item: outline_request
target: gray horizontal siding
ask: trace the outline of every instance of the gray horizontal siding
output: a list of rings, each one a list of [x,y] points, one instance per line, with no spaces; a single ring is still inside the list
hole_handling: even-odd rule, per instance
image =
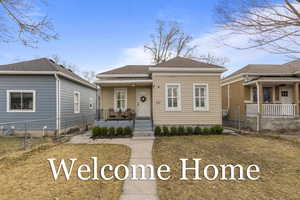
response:
[[[25,128],[29,130],[42,130],[44,126],[47,126],[48,130],[56,130],[56,123],[55,119],[56,115],[56,82],[54,76],[33,76],[20,76],[0,75],[0,123],[15,122],[3,127],[5,128],[13,126],[17,129],[23,129]],[[7,90],[35,90],[36,94],[36,112],[27,112],[29,113],[15,112],[16,113],[7,112]],[[33,121],[25,125],[24,121]]]
[[[69,80],[62,77],[60,77],[60,85],[61,107],[61,128],[71,127],[74,126],[83,124],[87,121],[90,124],[94,122],[96,114],[96,90],[91,88]],[[80,113],[74,113],[74,92],[76,91],[80,92]],[[89,98],[93,98],[93,109],[89,109]]]

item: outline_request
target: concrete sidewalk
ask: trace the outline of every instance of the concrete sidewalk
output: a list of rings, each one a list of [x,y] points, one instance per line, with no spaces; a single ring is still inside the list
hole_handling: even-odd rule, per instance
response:
[[[145,166],[149,164],[153,165],[152,158],[152,148],[154,140],[146,139],[145,140],[141,139],[137,140],[127,139],[102,139],[94,140],[90,139],[90,135],[88,132],[87,134],[75,136],[70,141],[70,143],[74,143],[81,144],[79,143],[90,144],[121,144],[129,146],[131,149],[131,156],[130,160],[129,165],[136,165],[140,164]],[[156,180],[132,180],[131,181],[129,177],[124,184],[123,193],[120,198],[120,200],[159,200],[157,193],[156,184]],[[138,178],[141,177],[141,170],[138,170],[137,175]],[[150,171],[146,169],[146,177],[149,177]]]

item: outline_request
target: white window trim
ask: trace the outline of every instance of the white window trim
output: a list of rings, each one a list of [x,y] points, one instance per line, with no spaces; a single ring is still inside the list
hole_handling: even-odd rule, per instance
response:
[[[122,90],[126,91],[125,92],[125,106],[124,111],[128,110],[127,109],[127,104],[128,100],[127,96],[128,98],[127,89],[128,88],[114,88],[114,100],[113,98],[114,105],[114,109],[117,113],[118,109],[117,111],[117,101],[116,103],[117,97],[116,98],[117,91]]]
[[[21,112],[23,113],[28,112],[33,113],[31,112],[36,112],[36,91],[34,90],[7,90],[7,112]],[[16,110],[11,110],[10,107],[10,93],[14,93],[12,92],[21,93],[33,93],[33,109],[31,110],[24,110],[20,109]]]
[[[178,112],[182,110],[181,103],[181,84],[179,83],[166,83],[165,88],[165,111],[172,112]],[[178,86],[178,97],[177,104],[178,104],[177,108],[169,107],[168,106],[168,87],[171,86]]]
[[[194,111],[209,111],[209,88],[207,83],[193,83],[193,107]],[[197,109],[196,105],[195,96],[196,98],[195,88],[198,86],[205,86],[206,88],[206,94],[205,105],[207,106],[203,107],[198,107]]]
[[[80,113],[81,101],[80,92],[78,91],[74,91],[73,101],[73,105],[74,113],[76,114]],[[78,106],[78,111],[75,110],[75,94],[78,94],[79,99],[78,97],[78,102],[79,108]]]
[[[89,100],[89,108],[91,111],[94,107],[94,102],[92,97],[90,97]]]

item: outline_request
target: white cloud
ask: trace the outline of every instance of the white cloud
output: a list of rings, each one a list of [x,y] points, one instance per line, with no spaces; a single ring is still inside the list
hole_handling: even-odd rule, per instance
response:
[[[199,47],[197,51],[198,55],[209,53],[221,57],[225,57],[229,58],[230,62],[226,66],[229,70],[227,73],[237,70],[239,68],[244,66],[248,64],[280,64],[286,61],[286,57],[269,53],[261,49],[253,49],[241,50],[231,47],[238,47],[247,46],[248,39],[249,39],[247,35],[232,36],[228,35],[225,31],[216,30],[216,31],[209,33],[204,34],[196,38],[193,43],[198,45]],[[230,44],[230,46],[224,45],[224,40],[226,40],[226,44]]]

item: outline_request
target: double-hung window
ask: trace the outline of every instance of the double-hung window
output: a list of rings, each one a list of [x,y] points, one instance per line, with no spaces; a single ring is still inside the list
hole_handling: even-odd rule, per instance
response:
[[[74,94],[74,113],[80,113],[80,92],[75,91]]]
[[[208,111],[209,107],[208,102],[208,85],[204,83],[195,83],[193,86],[193,97],[194,111]]]
[[[114,91],[114,110],[117,112],[121,111],[125,111],[127,108],[127,89],[125,88],[115,88]]]
[[[165,96],[166,100],[165,105],[166,103],[166,111],[181,111],[181,91],[180,84],[176,83],[172,84],[171,82],[170,84],[166,84],[166,92]]]
[[[8,90],[7,93],[7,112],[35,112],[35,91],[33,90]]]

